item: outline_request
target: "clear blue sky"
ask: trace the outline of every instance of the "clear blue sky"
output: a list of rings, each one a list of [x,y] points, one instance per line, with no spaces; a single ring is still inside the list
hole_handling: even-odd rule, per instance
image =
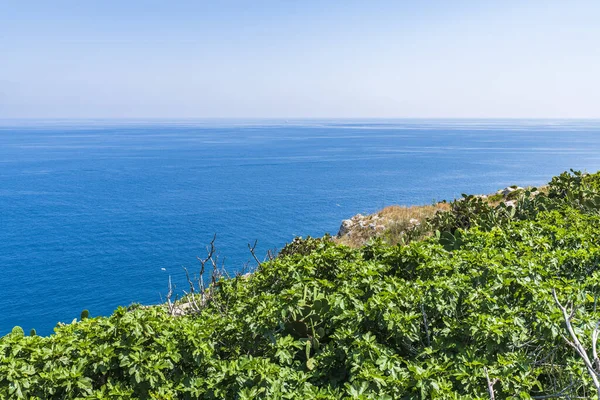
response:
[[[159,0],[46,1],[9,0],[0,2],[0,118],[53,118],[302,117],[428,117],[600,118],[600,0],[542,0],[336,1],[291,0],[271,1],[173,1]]]

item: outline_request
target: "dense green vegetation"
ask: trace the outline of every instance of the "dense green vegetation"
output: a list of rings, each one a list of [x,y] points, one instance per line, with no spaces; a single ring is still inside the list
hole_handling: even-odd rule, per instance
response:
[[[428,223],[437,235],[402,246],[387,246],[378,241],[356,250],[322,239],[296,240],[252,275],[218,280],[207,303],[196,313],[172,318],[166,306],[118,308],[111,317],[96,317],[57,327],[50,337],[26,336],[21,328],[0,339],[0,398],[193,399],[258,399],[262,398],[313,399],[491,398],[489,387],[497,398],[592,398],[597,395],[591,377],[580,356],[566,344],[565,320],[551,293],[554,288],[561,303],[573,302],[572,325],[585,348],[591,349],[592,332],[600,316],[597,305],[600,292],[600,174],[587,175],[576,172],[553,177],[547,194],[521,193],[514,208],[501,204],[494,207],[470,195],[452,204],[451,210],[436,214]]]

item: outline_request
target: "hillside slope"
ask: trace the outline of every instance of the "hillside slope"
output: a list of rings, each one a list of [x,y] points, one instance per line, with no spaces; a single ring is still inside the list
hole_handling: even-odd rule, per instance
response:
[[[334,399],[491,398],[545,398],[565,396],[591,399],[596,393],[594,382],[581,357],[567,345],[563,336],[573,340],[565,328],[565,319],[552,293],[554,289],[560,303],[574,305],[571,320],[575,333],[589,352],[592,333],[600,316],[597,304],[600,286],[600,174],[565,173],[550,182],[547,192],[534,196],[526,190],[517,197],[513,206],[491,204],[475,196],[467,196],[429,218],[433,236],[404,245],[390,246],[378,240],[356,249],[324,239],[297,240],[251,275],[218,280],[205,295],[193,295],[199,310],[174,318],[166,306],[118,308],[110,317],[91,318],[58,327],[50,337],[25,336],[20,328],[0,339],[0,398],[191,399]]]

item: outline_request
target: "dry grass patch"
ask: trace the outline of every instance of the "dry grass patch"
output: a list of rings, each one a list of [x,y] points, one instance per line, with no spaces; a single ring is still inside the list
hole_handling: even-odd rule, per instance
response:
[[[416,206],[407,207],[399,206],[390,206],[385,208],[377,213],[383,218],[386,218],[389,222],[383,235],[384,240],[390,244],[395,245],[399,243],[406,243],[411,241],[420,239],[431,234],[430,230],[426,223],[427,219],[433,217],[437,211],[448,211],[452,207],[447,203],[438,203],[434,205]]]
[[[425,220],[432,217],[439,211],[451,211],[451,203],[441,202],[433,205],[411,206],[403,206],[395,205],[386,207],[376,213],[364,216],[359,214],[344,222],[342,230],[333,240],[338,243],[353,247],[361,247],[374,238],[381,238],[386,242],[392,245],[400,243],[406,243],[423,238],[432,234],[431,230]],[[496,193],[481,197],[494,207],[503,202],[516,199],[520,193],[534,189],[528,186],[515,191],[508,195]],[[547,185],[536,188],[539,193],[546,193],[548,189]]]
[[[376,213],[364,216],[358,215],[349,220],[354,222],[345,234],[335,238],[336,242],[353,247],[359,247],[365,245],[370,239],[381,237],[387,242],[393,245],[399,243],[414,240],[428,235],[427,228],[425,223],[426,219],[431,217],[438,211],[450,209],[450,205],[446,203],[439,203],[434,205],[416,206],[408,206],[410,207],[395,205],[386,207]]]
[[[412,219],[416,219],[420,221],[426,218],[433,216],[439,210],[445,211],[450,210],[450,203],[438,203],[434,205],[412,206],[407,207],[398,205],[388,206],[376,213],[380,217],[399,222],[402,221],[409,221]]]

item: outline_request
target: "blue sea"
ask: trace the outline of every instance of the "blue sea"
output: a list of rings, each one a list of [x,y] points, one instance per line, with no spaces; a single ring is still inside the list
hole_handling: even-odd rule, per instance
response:
[[[514,120],[303,120],[61,121],[30,121],[0,120],[0,336],[16,325],[49,335],[58,321],[69,322],[87,308],[93,315],[108,315],[119,305],[159,303],[166,293],[169,275],[179,290],[186,288],[183,267],[197,272],[199,257],[216,232],[216,246],[229,271],[240,270],[251,258],[246,245],[258,240],[258,254],[281,247],[296,236],[335,234],[342,220],[358,213],[370,213],[390,204],[411,205],[458,197],[462,193],[490,193],[508,185],[541,185],[553,176],[570,168],[592,171],[600,170],[600,121]]]

